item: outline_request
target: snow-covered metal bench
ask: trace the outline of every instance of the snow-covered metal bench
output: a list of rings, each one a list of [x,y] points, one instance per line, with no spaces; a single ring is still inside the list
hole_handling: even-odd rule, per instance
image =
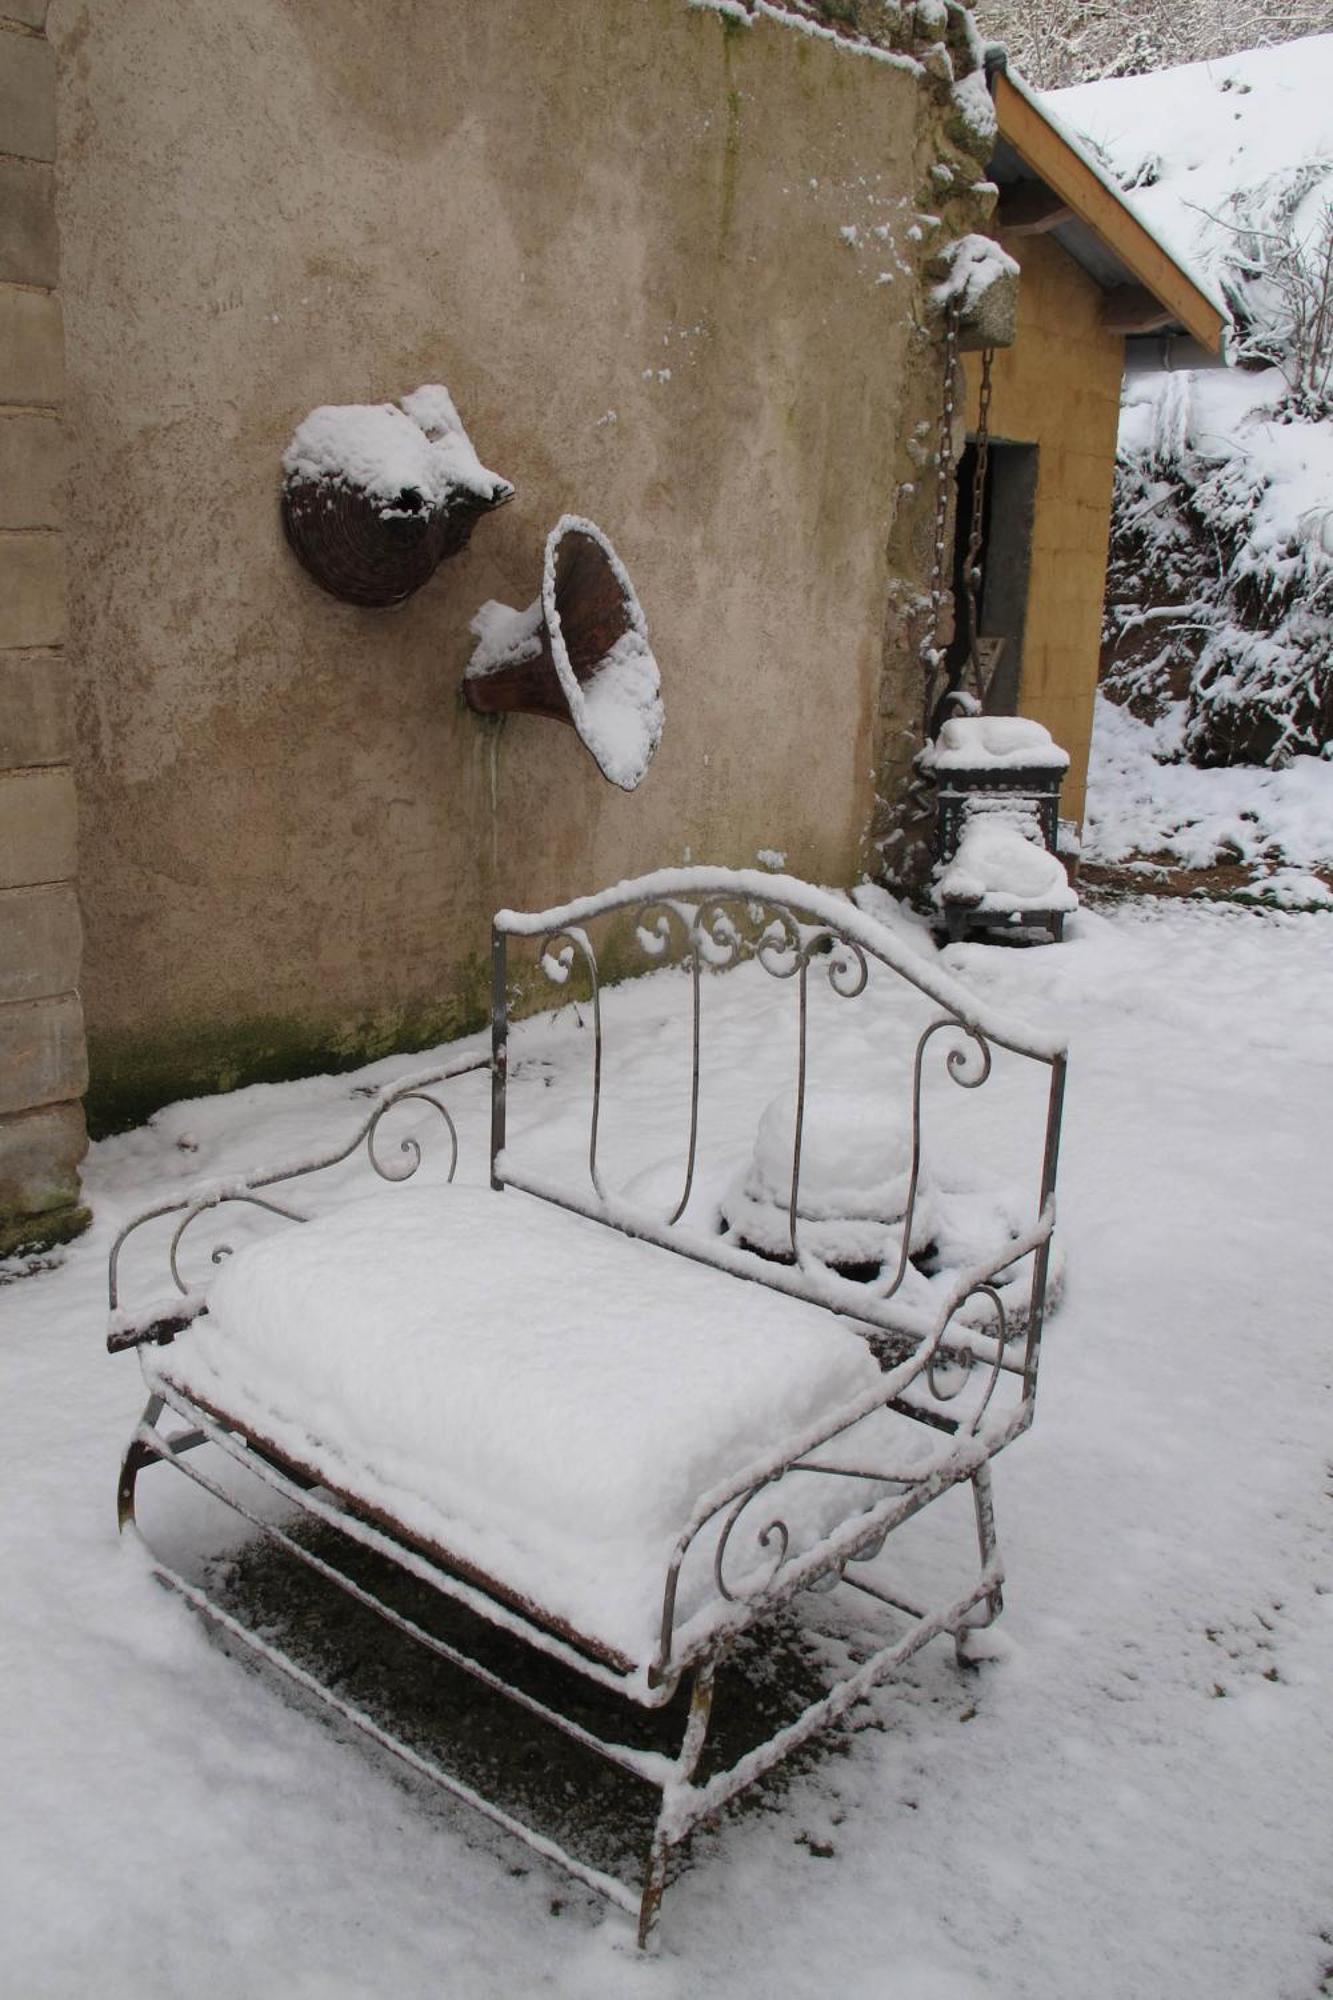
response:
[[[1002,1574],[991,1504],[990,1459],[1032,1423],[1048,1276],[1065,1054],[1059,1041],[1001,1018],[883,924],[842,898],[783,876],[694,867],[651,875],[536,915],[502,910],[493,921],[492,1053],[385,1089],[352,1142],[327,1158],[197,1188],[130,1221],[110,1253],[111,1349],[138,1348],[149,1398],[120,1473],[120,1522],[133,1521],[138,1475],[160,1461],[237,1507],[260,1533],[442,1656],[661,1793],[645,1878],[634,1888],[584,1862],[385,1730],[160,1558],[156,1572],[216,1623],[391,1750],[637,1916],[641,1944],[652,1934],[672,1847],[819,1728],[834,1722],[934,1636],[952,1634],[960,1649],[1000,1610]],[[712,968],[744,980],[790,982],[789,1173],[782,1242],[752,1247],[729,1225],[703,1162]],[[858,1218],[858,1276],[841,1272],[801,1193],[804,1134],[815,1130],[815,1028],[834,1009],[882,1006],[903,994],[923,1018],[902,1056],[902,1103],[881,1105],[871,1077],[858,1077],[865,1104],[905,1134],[896,1188]],[[1031,1082],[1030,1215],[967,1268],[924,1273],[926,1113],[935,1089],[982,1087],[1000,1060]],[[604,1154],[610,1062],[595,937],[606,924],[625,953],[684,965],[660,992],[683,1007],[682,1150],[668,1195],[652,1174],[617,1193]],[[342,1539],[388,1557],[415,1581],[641,1709],[661,1709],[690,1689],[679,1747],[669,1756],[600,1734],[371,1593],[273,1510],[235,1496],[238,1470]],[[807,1591],[842,1583],[887,1626],[796,1720],[726,1769],[705,1765],[715,1670],[729,1649]],[[540,1118],[510,1140],[509,1014],[515,982],[530,997],[543,978],[582,996],[591,1074],[579,1168],[543,1149]],[[961,1483],[972,1486],[979,1557],[974,1576],[927,1608],[908,1601],[880,1553],[894,1530]],[[380,1180],[412,1179],[423,1156],[416,1130],[385,1154],[385,1119],[436,1120],[449,1148],[448,1181],[342,1199],[311,1219],[293,1197],[306,1177],[364,1153]],[[208,1288],[193,1288],[182,1269],[186,1231],[222,1206],[299,1221],[224,1255]],[[456,1183],[458,1140],[442,1087],[479,1066],[491,1080],[490,1186]],[[121,1301],[127,1244],[155,1222],[165,1231],[174,1296],[134,1311]]]

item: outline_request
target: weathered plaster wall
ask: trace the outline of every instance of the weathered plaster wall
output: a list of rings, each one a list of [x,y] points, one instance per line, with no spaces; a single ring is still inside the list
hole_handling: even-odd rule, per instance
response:
[[[994,437],[1038,445],[1038,469],[1019,705],[1021,712],[1045,724],[1072,759],[1062,795],[1062,815],[1082,819],[1098,667],[1123,362],[1123,339],[1101,326],[1102,291],[1056,243],[1035,235],[1004,243],[1021,265],[1017,342],[994,358],[991,428]],[[975,428],[979,387],[979,358],[968,356],[968,430]]]
[[[886,610],[921,529],[903,494],[906,441],[935,404],[938,360],[919,318],[922,201],[948,217],[939,179],[941,96],[921,75],[760,19],[750,29],[677,0],[486,0],[232,0],[54,0],[51,27],[59,55],[72,478],[69,528],[71,649],[76,667],[93,1108],[105,1119],[135,1115],[167,1096],[433,1038],[477,1017],[489,910],[507,901],[539,902],[685,856],[741,863],[771,845],[816,879],[851,879],[870,817],[877,714],[903,700],[906,638]],[[447,382],[485,462],[514,481],[519,495],[402,610],[362,612],[325,598],[287,555],[276,514],[279,453],[313,404],[389,398],[433,379]],[[609,532],[637,584],[663,671],[667,733],[644,787],[627,797],[605,784],[571,732],[528,717],[484,726],[458,705],[471,613],[488,596],[523,605],[536,594],[543,536],[565,509],[587,513]]]
[[[0,1257],[65,1240],[86,1225],[78,1169],[87,1145],[80,1097],[86,1078],[85,1043],[78,991],[81,937],[76,893],[76,817],[65,637],[63,350],[53,164],[56,147],[55,61],[44,31],[46,0],[0,0]]]

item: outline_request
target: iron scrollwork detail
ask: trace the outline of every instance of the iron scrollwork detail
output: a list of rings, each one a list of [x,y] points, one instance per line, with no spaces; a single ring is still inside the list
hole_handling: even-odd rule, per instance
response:
[[[968,1340],[938,1344],[927,1354],[922,1373],[924,1387],[935,1401],[944,1404],[957,1400],[968,1387],[978,1366],[987,1361],[988,1371],[982,1394],[966,1425],[967,1434],[976,1435],[985,1416],[1001,1375],[1010,1331],[1006,1306],[995,1285],[989,1282],[974,1284],[956,1303],[955,1313],[972,1298],[985,1298],[994,1311],[993,1354],[989,1357],[980,1356]],[[956,1373],[956,1379],[946,1380],[940,1374],[941,1359]]]
[[[266,1191],[338,1166],[364,1146],[369,1165],[380,1179],[395,1184],[412,1179],[423,1162],[423,1148],[415,1135],[407,1134],[398,1142],[403,1164],[392,1164],[381,1155],[381,1125],[389,1113],[408,1103],[427,1105],[441,1117],[449,1137],[450,1151],[447,1179],[452,1182],[457,1168],[459,1146],[457,1129],[446,1103],[432,1093],[432,1086],[485,1065],[479,1060],[448,1071],[408,1079],[388,1089],[348,1142],[336,1151],[314,1159],[296,1162],[275,1171],[213,1182],[176,1201],[161,1203],[131,1219],[116,1236],[110,1253],[108,1272],[109,1305],[114,1314],[119,1309],[120,1259],[127,1240],[147,1224],[169,1216],[178,1216],[167,1246],[167,1264],[171,1281],[181,1298],[192,1296],[192,1288],[180,1269],[183,1240],[201,1217],[230,1204],[240,1204],[298,1223],[311,1219],[306,1213]],[[212,1246],[209,1261],[218,1266],[234,1252],[231,1243],[219,1242]]]

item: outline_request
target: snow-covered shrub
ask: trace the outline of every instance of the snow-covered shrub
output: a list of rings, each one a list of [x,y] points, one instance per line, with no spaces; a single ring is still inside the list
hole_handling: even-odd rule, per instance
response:
[[[1130,385],[1121,437],[1105,634],[1107,691],[1149,719],[1170,699],[1187,702],[1184,753],[1199,765],[1251,763],[1280,767],[1297,754],[1327,754],[1333,743],[1333,423],[1282,422],[1290,413],[1288,382],[1275,369],[1262,377],[1150,376]]]
[[[1183,704],[1182,754],[1205,767],[1244,762],[1280,767],[1300,753],[1325,754],[1333,734],[1328,648],[1333,618],[1333,219],[1333,35],[1121,81],[1099,83],[1057,94],[1056,108],[1101,156],[1144,220],[1230,312],[1229,371],[1162,368],[1126,378],[1105,634],[1106,687],[1147,721],[1171,703]],[[1250,20],[1256,41],[1284,24],[1261,9]],[[1239,7],[1230,26],[1247,23]]]
[[[1293,420],[1314,420],[1333,414],[1333,202],[1323,191],[1333,173],[1333,161],[1320,158],[1285,167],[1254,186],[1239,189],[1208,222],[1224,238],[1211,257],[1234,320],[1231,360],[1243,366],[1278,367],[1289,387],[1282,414]],[[1202,232],[1201,247],[1207,254],[1209,230]]]

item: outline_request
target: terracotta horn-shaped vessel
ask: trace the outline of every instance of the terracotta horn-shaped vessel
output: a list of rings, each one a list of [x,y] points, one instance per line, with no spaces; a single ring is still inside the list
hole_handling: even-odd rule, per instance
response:
[[[535,714],[574,727],[605,777],[628,791],[642,782],[660,739],[664,720],[658,667],[649,645],[646,620],[628,575],[607,537],[592,522],[565,515],[547,538],[541,595],[524,611],[492,601],[482,606],[470,627],[479,640],[463,681],[464,699],[477,714]]]

